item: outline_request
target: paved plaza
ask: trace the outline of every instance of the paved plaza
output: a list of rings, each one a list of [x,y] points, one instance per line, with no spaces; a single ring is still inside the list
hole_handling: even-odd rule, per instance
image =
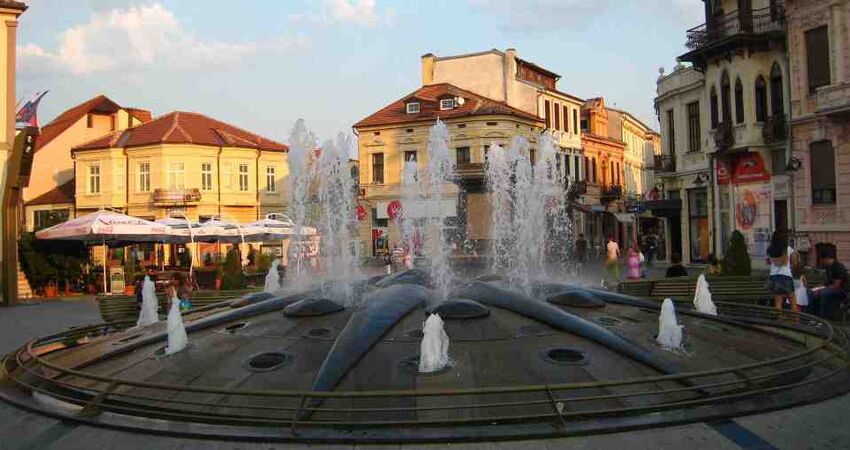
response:
[[[558,448],[643,450],[667,448],[688,449],[829,449],[847,448],[850,437],[847,419],[850,415],[850,396],[843,396],[822,403],[719,423],[703,423],[659,429],[587,437],[534,441],[514,441],[489,443],[370,446],[366,445],[312,445],[244,442],[218,442],[166,436],[147,435],[92,427],[53,419],[25,411],[0,402],[0,450],[37,449],[168,449],[223,449],[227,448],[250,449],[285,448],[302,449],[312,448],[349,449],[383,448],[404,449],[435,449],[439,448],[478,449],[553,449]],[[7,353],[32,338],[99,321],[97,303],[89,298],[30,304],[0,309],[0,352]]]

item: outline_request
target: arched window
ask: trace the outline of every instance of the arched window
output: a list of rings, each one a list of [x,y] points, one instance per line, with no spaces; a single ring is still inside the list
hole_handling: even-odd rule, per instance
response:
[[[755,86],[755,100],[756,122],[764,122],[765,120],[767,108],[767,99],[766,84],[763,76],[759,75],[756,79]]]
[[[778,64],[774,61],[770,74],[770,89],[771,111],[771,116],[776,116],[783,115],[784,108],[783,101],[783,96],[782,75],[781,70]]]
[[[717,94],[716,90],[714,86],[712,86],[710,92],[710,112],[711,128],[714,129],[717,127],[719,120],[718,113]]]
[[[735,85],[735,105],[736,123],[744,123],[744,104],[743,87],[740,78],[737,78]]]
[[[732,124],[731,101],[731,87],[729,79],[728,72],[724,71],[721,78],[721,101],[722,121],[727,124]]]

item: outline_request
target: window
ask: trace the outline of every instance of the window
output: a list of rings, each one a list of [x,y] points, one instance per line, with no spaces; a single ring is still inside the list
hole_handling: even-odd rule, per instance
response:
[[[470,148],[468,147],[456,147],[456,164],[467,164],[471,163]]]
[[[559,131],[560,127],[560,111],[561,109],[559,104],[555,103],[554,104],[554,129]],[[567,119],[569,118],[565,117],[565,121],[569,120]]]
[[[415,150],[411,150],[409,151],[405,151],[404,154],[404,161],[417,161],[417,151]]]
[[[440,110],[445,110],[452,109],[455,107],[455,103],[453,98],[447,98],[445,99],[441,99],[440,102]]]
[[[490,145],[484,145],[483,148],[483,154],[484,160],[486,163],[489,159],[489,157]]]
[[[410,102],[406,104],[406,110],[407,114],[416,114],[420,112],[420,104],[417,102]]]
[[[805,39],[807,64],[808,84],[809,92],[813,94],[818,87],[825,86],[830,84],[830,62],[828,29],[825,25],[805,32]]]
[[[146,192],[150,191],[151,187],[150,172],[150,162],[143,162],[138,164],[138,192]]]
[[[728,72],[724,71],[721,78],[721,101],[722,121],[728,125],[732,123],[731,112],[731,90]]]
[[[592,158],[592,166],[591,170],[592,178],[592,182],[595,183],[597,182],[597,163],[596,158]]]
[[[207,191],[212,190],[212,163],[207,162],[201,164],[201,186],[202,190]]]
[[[784,110],[782,88],[782,77],[781,70],[777,63],[774,62],[770,75],[770,87],[771,109],[771,116],[778,116],[783,115]]]
[[[710,111],[711,129],[716,129],[718,124],[719,120],[716,89],[713,86],[710,91]]]
[[[69,209],[66,208],[62,209],[34,211],[34,231],[38,231],[63,222],[67,221],[69,217]]]
[[[93,115],[91,114],[87,114],[86,118],[87,120],[87,127],[89,128],[93,128]]]
[[[555,166],[556,172],[559,178],[563,173],[562,170],[561,154],[560,153],[556,153]]]
[[[268,166],[266,169],[266,192],[276,192],[276,166]]]
[[[110,116],[110,130],[113,131],[116,129],[116,117],[114,114]]]
[[[588,123],[588,119],[584,118],[581,121],[581,130],[584,132],[589,132]]]
[[[550,103],[548,100],[544,100],[544,115],[546,127],[548,129],[550,129],[552,125],[550,115]]]
[[[755,83],[755,99],[756,121],[759,122],[764,122],[766,117],[767,105],[767,99],[766,84],[764,79],[762,76],[758,76]]]
[[[249,176],[248,172],[249,172],[248,164],[239,164],[239,189],[241,192],[245,192],[249,190]]]
[[[96,194],[100,193],[101,186],[100,179],[100,167],[99,163],[93,163],[88,165],[88,182],[87,186],[88,188],[87,192],[90,194]]]
[[[668,154],[672,155],[675,154],[675,117],[673,108],[666,111],[668,128],[669,132],[668,141]]]
[[[185,185],[185,168],[184,163],[180,162],[173,162],[168,165],[168,170],[169,188],[174,189],[184,189]]]
[[[735,105],[736,123],[744,123],[744,97],[742,84],[740,78],[737,78],[735,85]]]
[[[372,155],[372,182],[376,184],[384,184],[384,153],[376,153]]]
[[[581,177],[581,158],[579,155],[575,155],[574,157],[575,179],[580,181]]]
[[[534,148],[530,148],[529,151],[529,160],[531,165],[534,166],[536,163],[536,151]]]
[[[576,109],[574,109],[573,112],[573,128],[576,129],[578,128],[578,114]]]
[[[699,102],[692,102],[687,105],[688,123],[688,150],[693,152],[700,151],[701,141],[700,118]]]
[[[810,164],[812,192],[812,204],[834,204],[836,201],[836,172],[834,150],[830,141],[820,141],[810,144]]]
[[[567,106],[565,104],[563,107],[564,128],[565,133],[570,131],[569,120],[569,113],[568,115],[569,110]]]

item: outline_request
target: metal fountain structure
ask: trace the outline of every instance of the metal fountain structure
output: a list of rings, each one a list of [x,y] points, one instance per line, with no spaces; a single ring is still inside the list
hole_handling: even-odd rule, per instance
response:
[[[842,330],[814,316],[741,303],[717,302],[717,316],[692,310],[690,299],[677,299],[676,315],[684,333],[682,348],[671,350],[656,343],[660,303],[563,282],[565,276],[552,272],[542,279],[526,265],[464,279],[426,265],[392,275],[367,278],[352,271],[342,274],[338,261],[349,261],[345,231],[357,223],[352,208],[337,215],[327,253],[338,259],[328,277],[301,280],[294,288],[272,293],[257,293],[184,312],[183,319],[190,343],[182,352],[165,356],[165,322],[132,329],[133,323],[107,323],[74,329],[32,340],[0,360],[0,399],[38,412],[88,424],[146,432],[218,438],[310,442],[431,442],[537,438],[602,433],[735,417],[819,401],[845,393],[850,385],[847,336]],[[528,199],[528,192],[551,196],[551,181],[531,176],[531,168],[524,167],[522,198],[509,189],[493,189],[510,213],[501,217],[502,248],[516,248],[514,238],[532,242],[533,237],[511,232],[532,212],[515,208],[517,199],[547,204],[547,199]],[[427,374],[417,371],[423,320],[440,313],[450,340],[451,367]],[[296,223],[304,223],[307,208],[302,204]],[[434,261],[426,241],[423,261]],[[330,204],[348,205],[331,198],[319,210]],[[510,259],[500,258],[500,264],[514,264]],[[341,165],[323,164],[336,171]],[[310,182],[302,179],[302,193]]]

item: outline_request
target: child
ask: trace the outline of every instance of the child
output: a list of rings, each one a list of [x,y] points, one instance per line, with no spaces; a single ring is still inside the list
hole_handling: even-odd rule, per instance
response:
[[[640,255],[638,251],[633,247],[629,249],[629,254],[627,262],[628,268],[627,274],[627,278],[631,280],[636,280],[641,278],[641,268]]]

